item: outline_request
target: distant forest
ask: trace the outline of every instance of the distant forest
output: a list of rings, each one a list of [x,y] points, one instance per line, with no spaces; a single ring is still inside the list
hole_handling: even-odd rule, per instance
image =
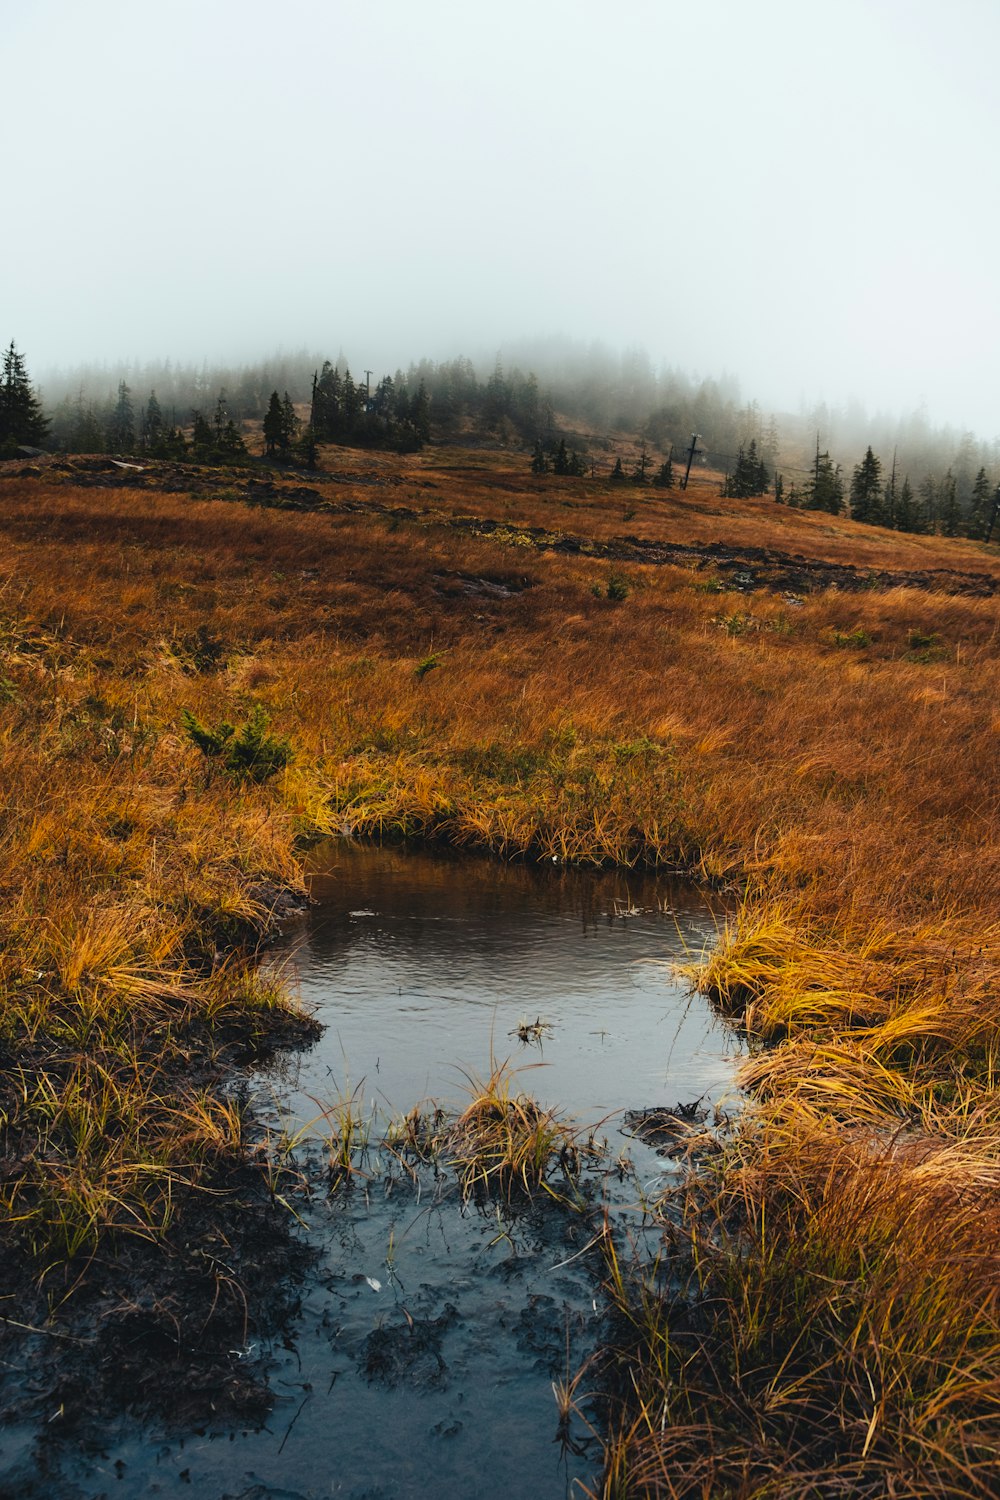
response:
[[[655,370],[642,350],[614,355],[603,347],[541,341],[512,347],[485,368],[463,357],[437,362],[426,359],[390,374],[352,371],[342,354],[335,361],[304,351],[237,367],[159,363],[86,366],[48,377],[43,400],[28,378],[24,357],[10,344],[0,374],[0,454],[25,445],[74,452],[232,461],[262,448],[271,459],[309,465],[321,443],[415,451],[427,442],[493,444],[524,453],[534,472],[580,473],[670,486],[698,434],[694,464],[725,474],[724,493],[734,497],[769,494],[776,500],[900,529],[984,537],[991,526],[1000,467],[1000,440],[982,442],[971,432],[933,426],[923,411],[901,418],[868,415],[859,407],[831,409],[824,405],[795,414],[766,412],[754,401],[743,401],[735,379],[699,379],[674,369]]]

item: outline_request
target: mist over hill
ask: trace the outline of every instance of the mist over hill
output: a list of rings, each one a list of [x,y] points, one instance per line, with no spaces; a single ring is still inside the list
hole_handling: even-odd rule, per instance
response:
[[[199,412],[209,418],[222,402],[226,415],[240,425],[262,422],[272,390],[285,394],[301,409],[310,402],[314,376],[328,363],[342,376],[349,375],[368,400],[387,376],[395,393],[413,396],[422,385],[429,399],[432,435],[436,441],[486,442],[529,449],[536,439],[567,438],[583,454],[602,454],[644,441],[655,454],[680,453],[698,433],[699,464],[727,473],[751,441],[770,470],[783,473],[788,487],[807,480],[818,448],[848,475],[870,446],[888,471],[892,465],[916,487],[942,485],[953,476],[959,505],[968,508],[976,475],[984,468],[992,481],[1000,476],[1000,439],[986,440],[967,429],[936,423],[923,407],[909,413],[871,412],[858,400],[839,407],[820,403],[793,411],[770,410],[743,389],[734,375],[702,376],[655,362],[641,346],[617,351],[605,343],[556,338],[512,340],[492,354],[417,360],[391,371],[372,369],[360,351],[283,350],[249,363],[186,363],[168,360],[90,364],[48,372],[40,384],[56,444],[77,448],[82,427],[95,445],[106,429],[123,381],[136,414],[137,442],[141,437],[141,412],[153,392],[168,424],[185,429]]]

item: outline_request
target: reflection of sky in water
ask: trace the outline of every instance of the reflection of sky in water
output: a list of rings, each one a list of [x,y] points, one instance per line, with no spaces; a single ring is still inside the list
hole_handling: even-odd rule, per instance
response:
[[[363,1095],[399,1112],[428,1096],[459,1104],[467,1072],[483,1077],[492,1057],[535,1068],[521,1080],[526,1091],[589,1122],[616,1110],[720,1096],[729,1085],[739,1044],[670,968],[673,962],[699,954],[714,935],[718,919],[699,892],[665,877],[544,870],[335,843],[319,851],[311,893],[317,904],[289,941],[286,956],[304,999],[327,1029],[317,1047],[290,1066],[301,1092],[325,1100],[364,1081]],[[512,1033],[520,1021],[538,1019],[552,1028],[540,1046],[523,1046]]]

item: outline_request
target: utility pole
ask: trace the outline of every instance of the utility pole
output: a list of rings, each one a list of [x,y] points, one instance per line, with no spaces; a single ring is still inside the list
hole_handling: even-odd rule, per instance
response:
[[[686,490],[694,456],[700,451],[696,447],[697,442],[700,435],[696,433],[692,435],[691,445],[687,457],[687,461],[685,473],[681,486],[681,490]]]

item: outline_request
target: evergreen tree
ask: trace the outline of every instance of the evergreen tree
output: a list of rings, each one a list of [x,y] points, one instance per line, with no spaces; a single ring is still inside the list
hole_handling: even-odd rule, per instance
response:
[[[611,481],[618,483],[624,482],[626,477],[623,468],[621,457],[618,456],[610,476]]]
[[[47,440],[49,424],[43,413],[41,405],[31,386],[24,359],[12,341],[4,352],[0,377],[0,452],[13,453],[18,446],[41,446]]]
[[[840,466],[834,465],[828,452],[820,453],[818,438],[812,474],[804,496],[805,508],[816,510],[822,510],[835,515],[841,512],[843,505],[843,495],[844,489]]]
[[[212,428],[200,410],[194,410],[192,414],[193,423],[192,444],[196,455],[203,458],[207,456],[212,452],[216,445],[215,435]]]
[[[294,410],[294,406],[286,389],[280,408],[281,424],[279,438],[279,445],[284,453],[293,445],[299,425],[299,420]]]
[[[418,389],[411,402],[410,420],[415,437],[420,444],[427,442],[430,436],[430,398],[424,380],[420,379]]]
[[[784,486],[783,475],[776,471],[774,478],[774,488],[773,495],[775,503],[780,504],[784,504]]]
[[[224,389],[219,391],[214,414],[215,443],[217,447],[221,447],[223,435],[229,416]]]
[[[958,498],[956,479],[949,468],[943,482],[941,496],[941,526],[942,534],[947,537],[956,537],[960,532],[961,514]]]
[[[363,401],[360,388],[355,385],[348,367],[345,371],[342,384],[342,398],[343,424],[345,433],[349,436],[354,433],[362,409]]]
[[[881,500],[881,463],[869,445],[863,460],[854,470],[850,490],[850,514],[854,520],[868,524],[881,524],[883,518]]]
[[[74,400],[61,403],[56,412],[57,432],[60,441],[59,445],[70,453],[91,454],[103,453],[105,448],[104,428],[91,403],[85,403],[82,386]]]
[[[276,389],[270,395],[268,409],[263,420],[263,433],[266,456],[273,457],[281,440],[283,428],[282,405]]]
[[[895,525],[897,530],[920,534],[926,529],[924,516],[922,507],[915,496],[908,476],[906,475],[899,493],[896,509]]]
[[[752,439],[747,448],[740,444],[733,474],[727,476],[723,491],[724,495],[731,498],[744,498],[766,494],[770,481],[766,467],[758,455],[756,439]]]
[[[673,489],[673,459],[666,458],[651,478],[657,489]]]
[[[925,526],[932,532],[936,530],[940,506],[940,484],[933,475],[927,474],[920,484],[919,493],[921,502],[922,518]]]
[[[889,479],[884,489],[882,503],[882,524],[893,529],[900,529],[897,524],[898,506],[896,477],[897,473],[897,452],[894,448],[892,468]]]
[[[133,451],[135,447],[135,431],[134,414],[131,398],[131,392],[123,378],[118,385],[117,400],[108,422],[107,433],[108,447],[111,452],[125,453]]]
[[[568,475],[570,472],[570,464],[569,455],[566,446],[565,439],[561,437],[553,463],[553,470],[556,475]]]
[[[549,466],[547,458],[542,444],[540,439],[536,439],[531,462],[531,472],[537,475],[541,475],[548,472]]]
[[[971,538],[980,540],[984,538],[991,508],[990,499],[990,484],[984,467],[980,467],[972,486],[970,501],[970,508],[966,523],[966,534]]]
[[[164,420],[162,411],[154,390],[151,390],[146,406],[142,422],[142,430],[143,446],[149,450],[156,451],[161,441],[164,430]]]

